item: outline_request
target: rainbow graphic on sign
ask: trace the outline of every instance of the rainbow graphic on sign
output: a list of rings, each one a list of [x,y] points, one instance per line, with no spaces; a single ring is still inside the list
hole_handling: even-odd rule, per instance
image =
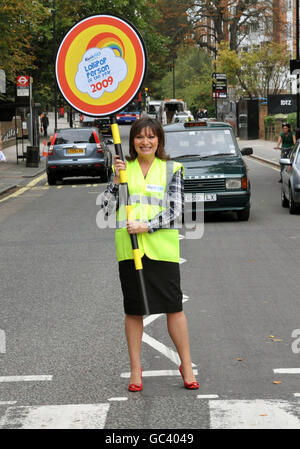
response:
[[[125,49],[123,44],[116,34],[106,32],[108,33],[102,33],[94,37],[93,38],[89,43],[87,47],[87,50],[91,48],[93,48],[97,47],[101,49],[106,47],[110,47],[115,53],[117,57],[118,56],[124,59],[125,59]]]

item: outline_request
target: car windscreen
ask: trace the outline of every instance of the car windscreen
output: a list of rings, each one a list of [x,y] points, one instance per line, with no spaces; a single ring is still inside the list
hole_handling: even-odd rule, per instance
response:
[[[171,158],[175,158],[189,156],[210,157],[220,155],[236,156],[238,151],[237,146],[229,129],[207,129],[203,130],[198,130],[171,132],[166,132],[166,143],[165,148],[167,153]]]
[[[152,113],[153,114],[157,113],[159,109],[159,105],[149,105],[148,108],[148,113]]]
[[[59,131],[56,138],[55,143],[55,145],[71,143],[95,143],[95,136],[92,129],[85,129],[75,128],[77,129],[63,130]]]

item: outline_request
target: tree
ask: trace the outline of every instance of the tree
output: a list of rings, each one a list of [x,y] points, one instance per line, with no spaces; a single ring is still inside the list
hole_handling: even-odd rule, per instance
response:
[[[288,76],[289,56],[286,51],[285,45],[270,42],[265,43],[260,46],[254,46],[248,51],[242,51],[238,53],[236,51],[229,48],[227,43],[222,43],[219,48],[218,53],[218,71],[226,73],[230,84],[239,88],[241,94],[247,95],[251,98],[261,96],[266,98],[269,93],[278,94],[285,88],[288,80]]]
[[[4,70],[8,81],[14,82],[17,74],[25,73],[32,70],[36,67],[36,56],[33,51],[32,42],[34,33],[38,30],[40,24],[43,19],[48,16],[48,11],[39,1],[25,0],[21,1],[11,0],[1,0],[0,28],[1,32],[0,39],[0,51],[1,55],[0,68]]]
[[[228,41],[230,50],[237,50],[243,40],[248,34],[250,26],[256,26],[262,20],[272,15],[273,7],[273,2],[270,0],[190,0],[190,14],[194,26],[196,42],[201,46],[207,48],[216,53],[216,43],[219,44],[223,41]]]
[[[178,52],[175,69],[176,91],[176,97],[184,99],[189,109],[195,113],[199,107],[206,107],[211,115],[214,110],[214,103],[212,97],[212,83],[213,61],[208,52],[200,48],[182,45]],[[166,74],[157,87],[159,93],[161,98],[172,98],[172,70]]]

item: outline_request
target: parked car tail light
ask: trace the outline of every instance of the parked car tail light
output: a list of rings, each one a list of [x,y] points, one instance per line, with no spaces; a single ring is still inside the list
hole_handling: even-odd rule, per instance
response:
[[[226,180],[226,189],[231,190],[241,189],[242,183],[241,178],[229,178],[227,179]]]
[[[248,180],[247,176],[244,176],[241,180],[241,188],[247,190],[248,188]]]
[[[55,133],[49,147],[48,152],[48,156],[51,155],[49,156],[53,155],[53,151],[55,142],[57,135],[57,133]]]
[[[97,134],[94,130],[93,133],[95,140],[97,149],[97,153],[103,153],[104,149],[102,144],[101,143]]]

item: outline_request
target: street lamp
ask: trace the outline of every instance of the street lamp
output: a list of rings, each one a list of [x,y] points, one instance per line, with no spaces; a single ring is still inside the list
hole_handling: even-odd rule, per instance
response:
[[[175,57],[174,52],[172,57],[173,59],[173,96],[174,100],[176,98],[175,95]]]

